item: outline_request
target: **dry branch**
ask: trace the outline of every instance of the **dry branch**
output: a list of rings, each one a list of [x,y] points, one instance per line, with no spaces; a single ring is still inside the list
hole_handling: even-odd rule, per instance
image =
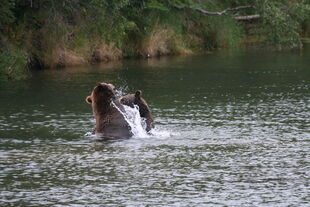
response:
[[[235,16],[234,19],[237,20],[241,21],[258,19],[258,18],[262,17],[259,14],[242,16],[236,16],[236,14],[230,14],[227,12],[235,12],[241,10],[253,8],[253,9],[257,8],[253,5],[247,5],[245,6],[241,6],[230,8],[226,8],[225,10],[216,12],[207,11],[201,8],[193,7],[187,7],[200,13],[207,16],[218,16],[222,15]],[[175,8],[180,9],[187,8],[185,7],[180,7],[176,5],[174,5]]]
[[[238,16],[234,17],[235,20],[242,21],[246,21],[258,19],[262,16],[258,14],[254,14],[256,15],[250,15],[242,16]]]
[[[213,12],[207,11],[201,8],[192,7],[188,7],[195,10],[205,15],[211,16],[214,15],[228,15],[227,13],[230,11],[237,11],[250,8],[257,8],[253,5],[248,5],[246,6],[240,6],[232,8],[228,8],[222,11],[217,12]]]

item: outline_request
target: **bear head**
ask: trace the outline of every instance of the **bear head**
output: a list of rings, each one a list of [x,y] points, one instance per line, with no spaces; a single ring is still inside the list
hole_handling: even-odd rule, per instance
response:
[[[91,95],[86,97],[86,102],[93,105],[94,106],[101,105],[109,103],[114,99],[115,99],[115,92],[114,88],[115,88],[112,84],[108,84],[103,82],[99,83],[98,83],[96,87],[95,86],[91,94]]]

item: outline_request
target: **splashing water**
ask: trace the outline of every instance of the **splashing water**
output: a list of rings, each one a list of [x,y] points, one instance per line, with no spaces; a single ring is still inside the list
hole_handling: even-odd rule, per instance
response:
[[[120,109],[114,102],[110,103],[120,112],[130,127],[134,138],[156,138],[163,139],[178,135],[178,133],[171,132],[169,129],[169,131],[165,129],[156,127],[155,129],[151,129],[148,133],[146,130],[147,126],[146,121],[146,119],[140,116],[139,107],[140,106],[134,105],[134,108],[130,107],[131,106],[122,105],[124,110]],[[95,140],[99,137],[93,132],[88,132],[84,135]],[[118,91],[119,95],[123,94],[123,92],[122,91]]]
[[[115,103],[112,103],[115,108],[122,114],[125,120],[129,125],[131,128],[131,132],[133,133],[133,137],[136,138],[148,138],[152,137],[163,138],[167,138],[172,136],[177,135],[177,133],[173,133],[165,130],[153,129],[147,133],[146,128],[147,127],[145,118],[141,118],[140,115],[139,110],[139,106],[135,105],[134,104],[134,108],[124,105],[123,104],[124,110],[123,112]]]
[[[151,136],[147,134],[146,129],[146,123],[145,118],[141,118],[140,116],[139,107],[136,105],[134,105],[134,108],[124,105],[125,113],[123,113],[123,115],[130,126],[131,128],[132,134],[133,132],[134,137],[140,138],[144,137],[148,137]]]
[[[137,105],[134,105],[134,108],[133,108],[129,106],[123,105],[125,111],[123,112],[113,101],[112,104],[123,116],[126,121],[129,125],[133,134],[133,137],[140,138],[148,137],[151,136],[147,134],[146,129],[146,124],[145,119],[140,117],[139,108]]]

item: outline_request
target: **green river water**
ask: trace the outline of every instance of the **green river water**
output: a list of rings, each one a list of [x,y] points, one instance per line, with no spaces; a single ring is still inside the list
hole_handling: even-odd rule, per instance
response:
[[[272,52],[265,50],[218,51],[208,55],[183,57],[169,57],[157,59],[131,60],[115,63],[57,70],[33,71],[30,80],[0,83],[0,206],[141,206],[310,206],[310,47],[306,47],[303,51],[285,52]],[[152,136],[136,137],[124,140],[100,142],[85,134],[94,128],[94,120],[90,106],[84,101],[98,81],[112,83],[123,93],[132,93],[139,89],[143,90],[143,96],[148,102],[155,118],[156,128]]]

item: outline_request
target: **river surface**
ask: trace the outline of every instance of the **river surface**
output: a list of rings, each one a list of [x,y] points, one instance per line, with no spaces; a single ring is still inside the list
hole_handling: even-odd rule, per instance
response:
[[[221,51],[201,56],[178,57],[138,60],[128,60],[123,62],[57,70],[33,71],[31,80],[0,83],[0,206],[78,206],[260,206],[310,206],[310,47],[300,52],[273,52],[262,50]],[[156,128],[153,135],[122,140],[100,142],[85,134],[93,129],[95,123],[90,106],[85,102],[85,98],[96,84],[101,81],[112,83],[123,93],[132,93],[139,89],[143,90],[143,97],[148,101],[156,121]]]

